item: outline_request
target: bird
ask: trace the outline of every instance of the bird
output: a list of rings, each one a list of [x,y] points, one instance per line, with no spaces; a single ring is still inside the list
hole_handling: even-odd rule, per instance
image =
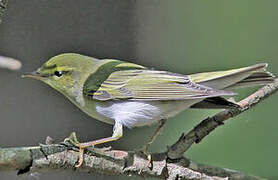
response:
[[[155,139],[166,120],[189,108],[212,108],[225,109],[239,107],[236,103],[228,100],[224,97],[237,95],[231,90],[242,87],[248,87],[258,85],[262,85],[273,82],[275,76],[266,70],[268,65],[264,63],[257,64],[245,67],[228,70],[209,72],[205,72],[187,75],[161,70],[157,70],[126,61],[111,59],[99,59],[75,53],[64,53],[52,57],[36,70],[30,73],[26,73],[22,77],[32,78],[44,82],[61,93],[84,112],[93,118],[109,124],[113,125],[113,132],[111,137],[104,138],[83,143],[79,143],[74,133],[68,139],[73,144],[79,148],[79,161],[76,167],[80,167],[83,163],[83,156],[85,148],[112,141],[116,141],[123,136],[123,127],[131,128],[145,126],[159,123],[160,125],[145,148],[145,153],[151,161],[151,157],[147,150],[151,144]]]

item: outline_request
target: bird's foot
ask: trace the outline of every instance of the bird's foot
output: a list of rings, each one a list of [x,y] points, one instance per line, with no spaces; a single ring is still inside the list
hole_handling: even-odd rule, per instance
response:
[[[78,164],[74,166],[78,168],[81,167],[82,163],[83,165],[84,159],[84,152],[85,148],[80,146],[79,149],[79,157]]]
[[[73,145],[73,146],[80,147],[78,145],[80,144],[78,140],[75,132],[72,132],[69,137],[65,138],[63,142],[65,143],[69,143]]]
[[[148,163],[149,164],[147,164],[150,169],[154,168],[153,167],[153,162],[151,152],[150,154],[149,149],[150,145],[148,143],[144,148],[143,150],[143,154],[147,157]]]
[[[77,140],[76,133],[73,132],[68,138],[66,138],[64,142],[66,143],[70,143],[75,146],[79,148],[79,160],[78,165],[74,166],[76,167],[80,167],[83,163],[84,159],[84,152],[85,148],[93,147],[98,144],[102,144],[107,142],[114,141],[118,139],[122,136],[122,134],[121,132],[119,136],[113,134],[113,136],[96,140],[92,141],[86,142],[81,143]]]
[[[74,166],[78,168],[79,167],[83,164],[84,160],[84,153],[85,147],[82,146],[78,140],[75,132],[72,132],[69,137],[68,137],[64,139],[64,143],[69,143],[73,145],[74,146],[79,148],[79,157],[78,164]]]

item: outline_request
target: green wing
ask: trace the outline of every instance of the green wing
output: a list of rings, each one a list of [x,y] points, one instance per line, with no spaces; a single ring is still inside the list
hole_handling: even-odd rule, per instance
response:
[[[137,69],[125,70],[120,70],[112,72],[101,84],[97,89],[89,89],[85,82],[85,89],[84,94],[90,96],[94,99],[103,101],[115,99],[147,100],[174,100],[191,99],[212,97],[228,95],[235,95],[234,93],[220,90],[213,89],[205,86],[196,84],[191,81],[187,76],[179,74],[163,71],[148,70],[143,68],[135,68]],[[95,78],[93,75],[89,78]],[[90,79],[86,80],[90,83]]]

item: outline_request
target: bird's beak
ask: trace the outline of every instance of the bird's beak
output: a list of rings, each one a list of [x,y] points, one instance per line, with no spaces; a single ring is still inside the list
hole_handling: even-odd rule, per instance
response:
[[[26,73],[21,76],[23,78],[31,78],[39,80],[43,77],[39,72],[35,71],[27,73]]]

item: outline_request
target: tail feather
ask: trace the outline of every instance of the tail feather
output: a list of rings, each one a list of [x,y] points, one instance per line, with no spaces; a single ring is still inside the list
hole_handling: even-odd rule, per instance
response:
[[[195,104],[191,106],[191,108],[204,109],[223,109],[236,108],[240,108],[238,107],[240,106],[235,103],[225,99],[226,98],[220,97],[214,97],[210,98],[207,98],[202,101]]]
[[[266,70],[268,64],[264,63],[260,64],[256,64],[252,66],[224,71],[209,72],[203,73],[194,74],[190,75],[190,78],[196,83],[218,89],[232,89],[240,87],[252,86],[257,85],[262,85],[273,82],[275,76]]]
[[[270,83],[274,81],[275,77],[272,73],[266,71],[267,64],[258,64],[243,68],[224,71],[211,72],[194,74],[189,76],[193,82],[200,84],[210,87],[218,89],[223,89],[227,90],[243,87],[247,87],[259,85],[264,85]],[[225,99],[221,97],[215,97],[213,98],[207,98],[200,102],[190,107],[193,108],[210,108],[217,109],[222,108],[226,109],[229,108],[233,108],[237,106],[236,104]]]
[[[252,74],[246,78],[224,89],[232,89],[246,87],[254,86],[263,85],[270,83],[272,83],[274,81],[275,77],[273,74],[267,71],[263,72],[256,72]]]

